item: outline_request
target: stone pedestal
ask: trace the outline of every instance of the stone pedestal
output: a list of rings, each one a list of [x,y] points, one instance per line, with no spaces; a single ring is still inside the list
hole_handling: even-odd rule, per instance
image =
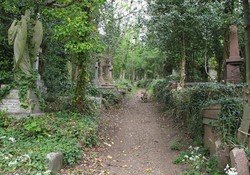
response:
[[[230,55],[229,59],[226,60],[226,82],[233,83],[239,83],[241,82],[240,65],[241,65],[243,60],[241,59],[239,51],[239,47],[237,31],[237,27],[235,25],[231,25],[233,26],[230,26],[230,35],[229,39],[230,43],[230,47],[229,49]]]
[[[221,107],[222,106],[216,105],[215,105],[203,109],[202,113],[203,117],[204,131],[204,138],[203,136],[204,145],[207,149],[208,148],[211,154],[215,154],[216,152],[216,147],[215,142],[216,142],[218,138],[218,134],[217,134],[215,129],[216,125],[215,124],[218,118],[218,115],[220,111]]]
[[[41,115],[43,114],[40,108],[38,100],[34,92],[32,91],[28,91],[27,95],[29,100],[29,104],[27,108],[23,108],[19,99],[19,90],[15,89],[14,89],[10,91],[10,92],[0,103],[0,110],[6,111],[8,114],[13,115],[21,116],[36,115]]]
[[[227,164],[229,164],[230,159],[229,154],[229,150],[228,146],[222,144],[218,134],[216,130],[216,121],[218,120],[218,116],[220,112],[221,108],[221,106],[219,105],[215,105],[203,109],[202,113],[203,115],[204,132],[203,143],[204,143],[204,147],[208,148],[211,155],[216,155],[218,159],[218,166],[221,171],[223,171]]]

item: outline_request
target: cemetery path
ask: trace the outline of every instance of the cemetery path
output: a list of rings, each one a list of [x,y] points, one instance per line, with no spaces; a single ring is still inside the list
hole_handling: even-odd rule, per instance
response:
[[[141,93],[139,90],[136,95],[125,103],[122,108],[109,110],[102,113],[102,124],[101,129],[103,143],[101,143],[101,147],[93,149],[90,152],[91,158],[85,158],[91,161],[86,160],[80,165],[73,169],[75,173],[77,169],[81,174],[92,175],[143,175],[147,174],[158,175],[180,175],[185,170],[185,166],[179,165],[175,165],[172,163],[178,156],[178,151],[172,151],[170,148],[174,140],[179,139],[180,135],[171,118],[163,114],[163,110],[160,105],[154,102],[143,103],[140,99]]]

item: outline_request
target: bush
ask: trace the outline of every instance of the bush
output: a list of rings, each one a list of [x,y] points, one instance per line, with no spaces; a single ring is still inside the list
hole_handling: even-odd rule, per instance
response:
[[[127,80],[118,80],[120,81],[116,82],[116,87],[119,89],[127,89],[129,92],[132,91],[133,87],[134,87],[131,81]]]
[[[103,100],[104,106],[106,107],[115,106],[117,105],[122,101],[123,97],[118,91],[110,89],[102,89],[101,92]]]
[[[45,157],[47,153],[58,151],[62,152],[64,156],[64,164],[69,165],[76,163],[82,156],[83,148],[96,145],[98,141],[97,133],[98,121],[97,117],[89,116],[84,116],[74,113],[68,113],[58,112],[60,113],[39,117],[34,117],[21,119],[19,120],[7,118],[2,114],[0,120],[5,120],[5,125],[0,125],[0,174],[32,174],[43,173],[46,171],[45,162]]]
[[[154,94],[156,98],[160,101],[165,103],[168,108],[172,110],[173,117],[179,122],[186,126],[193,137],[200,139],[202,138],[203,129],[202,126],[202,118],[201,111],[203,107],[207,106],[212,103],[221,104],[222,106],[222,112],[220,115],[220,119],[219,121],[220,127],[224,127],[223,131],[224,136],[231,136],[235,132],[235,128],[239,125],[240,120],[242,111],[241,106],[242,103],[238,103],[240,100],[242,93],[243,85],[228,85],[216,83],[202,83],[195,86],[186,88],[180,91],[172,91],[168,86],[168,79],[155,85],[154,90]],[[236,103],[239,104],[241,105],[236,105]],[[231,98],[234,97],[234,99]]]

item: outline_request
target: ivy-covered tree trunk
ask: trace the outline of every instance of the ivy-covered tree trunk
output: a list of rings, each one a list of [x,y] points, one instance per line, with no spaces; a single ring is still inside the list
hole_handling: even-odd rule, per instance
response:
[[[85,103],[86,105],[86,88],[88,80],[87,65],[85,60],[80,59],[78,65],[78,71],[79,73],[77,78],[75,94],[75,98],[74,100],[76,109],[80,112],[83,112],[87,109]]]
[[[243,4],[245,23],[245,33],[246,47],[245,45],[246,51],[246,78],[247,86],[245,90],[244,97],[245,97],[244,102],[245,100],[244,107],[244,112],[243,117],[240,128],[239,127],[238,137],[239,141],[244,144],[245,144],[248,138],[248,135],[250,127],[250,86],[249,87],[250,83],[250,5],[248,1],[249,0],[242,0]]]

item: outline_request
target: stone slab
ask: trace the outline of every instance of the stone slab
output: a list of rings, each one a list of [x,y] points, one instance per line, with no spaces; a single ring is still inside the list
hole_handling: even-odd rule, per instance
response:
[[[245,149],[235,148],[232,150],[231,150],[230,154],[231,166],[235,168],[236,168],[236,169],[238,173],[238,175],[248,175],[250,174],[249,171],[249,162],[247,158],[247,156],[244,150]]]
[[[48,170],[49,170],[53,173],[59,173],[62,167],[63,163],[63,154],[59,152],[52,152],[46,155],[46,162]]]
[[[27,95],[29,100],[30,105],[26,108],[23,108],[19,99],[19,90],[15,89],[14,89],[10,91],[10,92],[0,103],[0,110],[6,111],[9,115],[25,115],[36,114],[36,113],[40,114],[43,112],[41,112],[38,100],[34,92],[29,90]]]

